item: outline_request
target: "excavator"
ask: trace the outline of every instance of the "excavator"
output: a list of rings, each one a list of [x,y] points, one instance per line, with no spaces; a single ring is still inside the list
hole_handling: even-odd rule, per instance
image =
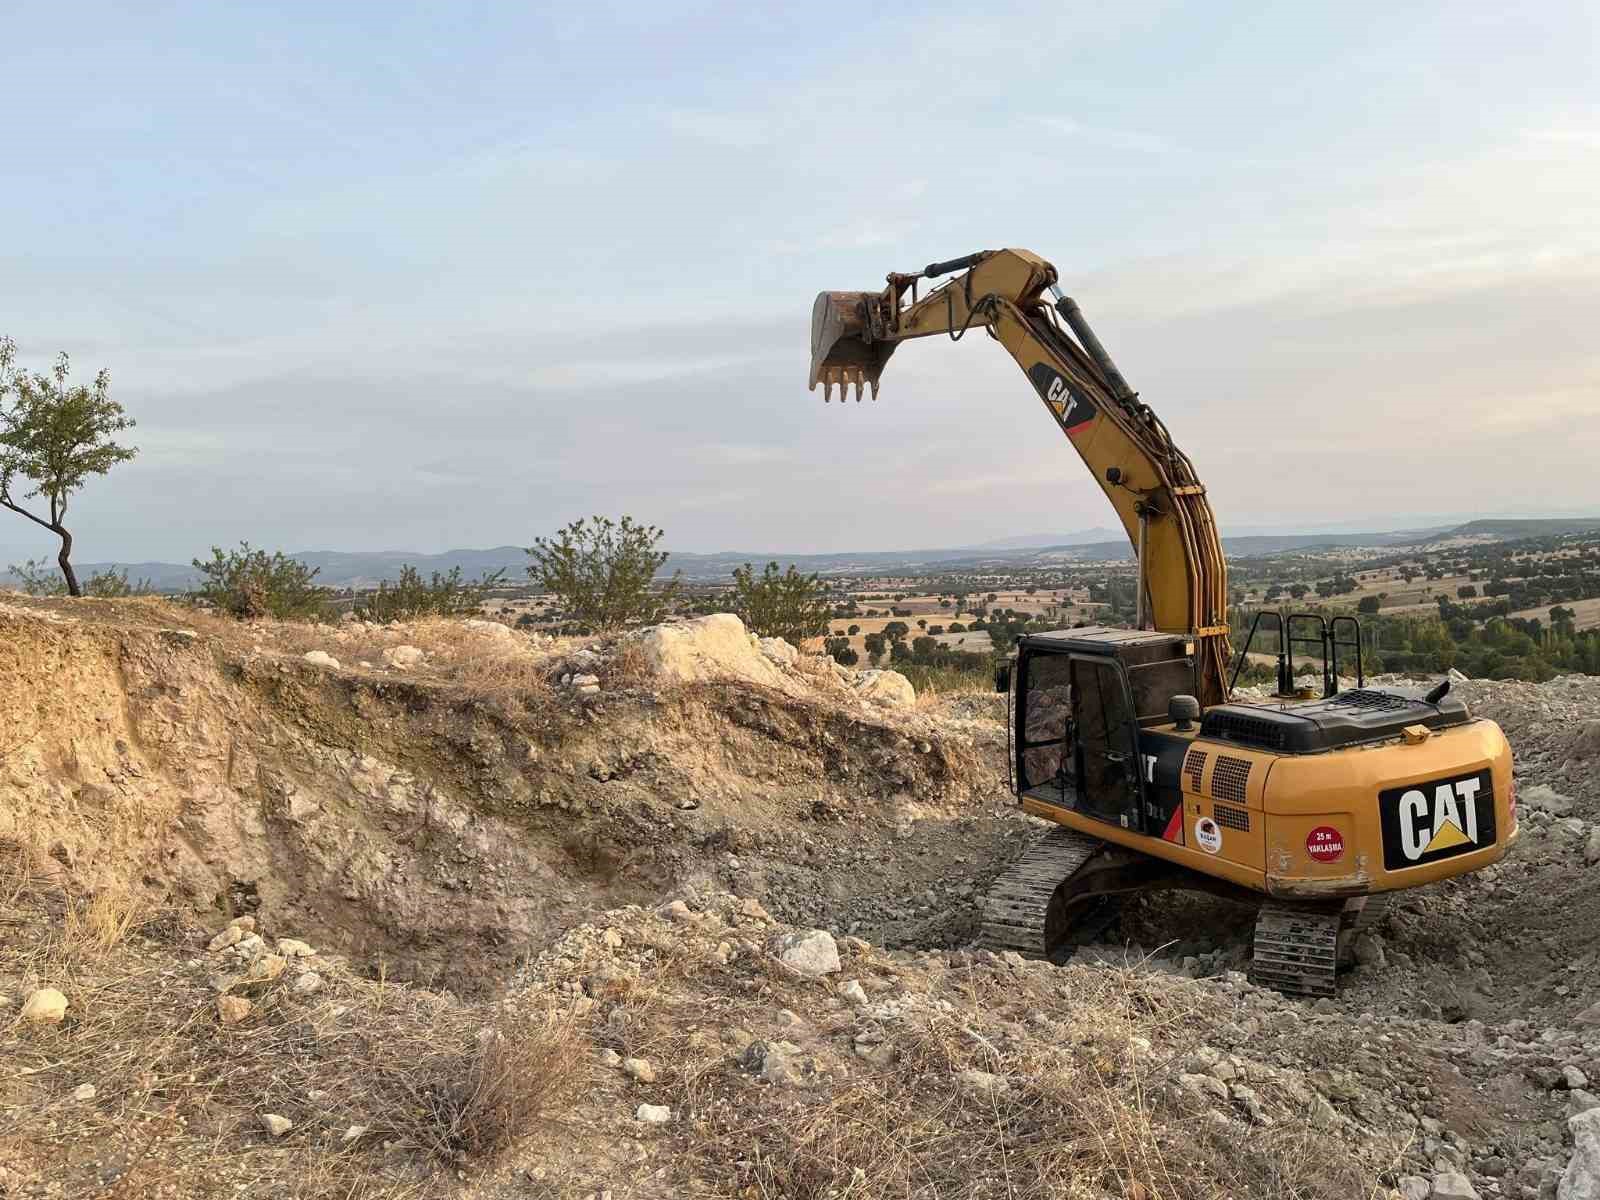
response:
[[[1250,974],[1259,983],[1293,995],[1332,996],[1360,931],[1373,923],[1393,893],[1484,868],[1505,856],[1519,834],[1509,744],[1496,723],[1472,715],[1446,682],[1424,694],[1365,686],[1359,625],[1354,617],[1261,610],[1230,673],[1227,564],[1205,487],[1156,414],[1129,385],[1048,262],[1025,249],[1000,249],[931,264],[918,273],[891,273],[882,292],[821,292],[813,307],[809,384],[827,399],[876,395],[883,368],[901,342],[942,335],[958,341],[979,327],[1011,355],[1110,502],[1129,538],[1138,563],[1134,628],[1092,626],[1023,634],[995,682],[1008,696],[1008,763],[1014,794],[1024,811],[1055,825],[998,877],[981,902],[981,946],[1059,960],[1109,926],[1122,897],[1157,887],[1200,890],[1256,905]],[[1234,696],[1238,674],[1258,636],[1277,653],[1276,690],[1265,700]],[[1295,655],[1320,649],[1323,678],[1295,679]],[[1356,687],[1340,686],[1351,668]]]

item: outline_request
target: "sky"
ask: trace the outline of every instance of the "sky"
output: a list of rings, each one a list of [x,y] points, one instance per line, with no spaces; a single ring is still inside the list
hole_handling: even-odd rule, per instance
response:
[[[924,340],[897,352],[875,403],[828,405],[805,388],[811,299],[819,289],[877,289],[887,273],[986,248],[1026,246],[1052,261],[1126,374],[1196,463],[1224,528],[1383,527],[1435,513],[1600,513],[1600,8],[1580,0],[1531,4],[1121,4],[1084,12],[1056,2],[904,5],[727,3],[130,5],[8,2],[0,108],[9,113],[0,196],[0,327],[32,368],[67,350],[83,380],[102,367],[137,426],[138,460],[87,486],[74,507],[80,560],[188,560],[214,544],[349,551],[524,544],[583,514],[628,514],[663,527],[673,549],[819,551],[953,545],[1111,524],[1109,507],[1008,356],[993,342]],[[52,548],[14,517],[0,545],[11,556]]]

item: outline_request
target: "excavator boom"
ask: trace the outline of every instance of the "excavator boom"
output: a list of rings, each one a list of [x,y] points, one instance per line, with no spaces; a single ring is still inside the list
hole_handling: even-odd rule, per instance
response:
[[[1027,250],[1003,249],[932,264],[914,274],[891,273],[882,292],[822,292],[813,308],[810,387],[823,386],[825,399],[869,390],[875,400],[884,365],[901,341],[943,333],[956,341],[980,325],[1012,355],[1113,506],[1140,558],[1139,624],[1181,634],[1194,638],[1198,699],[1207,707],[1227,700],[1228,643],[1226,566],[1210,505],[1188,458],[1174,445],[1164,425],[1128,385],[1072,300],[1059,294],[1055,267]],[[961,273],[919,297],[919,283],[954,272]]]

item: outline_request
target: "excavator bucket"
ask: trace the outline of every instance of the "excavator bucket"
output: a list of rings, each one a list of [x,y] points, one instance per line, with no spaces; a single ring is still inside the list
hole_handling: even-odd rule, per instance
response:
[[[810,391],[822,384],[826,402],[836,386],[842,401],[847,387],[854,386],[855,399],[859,402],[864,387],[869,387],[875,400],[882,370],[897,343],[871,340],[870,307],[879,297],[878,293],[825,291],[818,294],[814,303],[811,334]]]

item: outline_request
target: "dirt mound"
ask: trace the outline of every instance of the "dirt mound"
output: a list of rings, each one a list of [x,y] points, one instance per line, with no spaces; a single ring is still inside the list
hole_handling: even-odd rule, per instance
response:
[[[156,904],[171,896],[217,923],[256,911],[391,975],[460,988],[489,984],[564,928],[614,904],[651,901],[673,886],[724,880],[799,918],[887,925],[950,911],[935,828],[978,821],[981,852],[993,857],[1019,822],[985,815],[1000,792],[992,725],[926,707],[897,709],[863,699],[830,660],[768,658],[730,617],[715,619],[719,660],[698,655],[707,621],[674,629],[667,666],[650,662],[648,637],[590,644],[530,638],[501,627],[438,622],[408,627],[233,626],[157,603],[25,603],[0,605],[0,722],[9,732],[0,771],[10,802],[0,814],[0,838],[26,842],[39,863],[79,892],[122,888]],[[914,847],[905,866],[890,865],[909,837]]]

